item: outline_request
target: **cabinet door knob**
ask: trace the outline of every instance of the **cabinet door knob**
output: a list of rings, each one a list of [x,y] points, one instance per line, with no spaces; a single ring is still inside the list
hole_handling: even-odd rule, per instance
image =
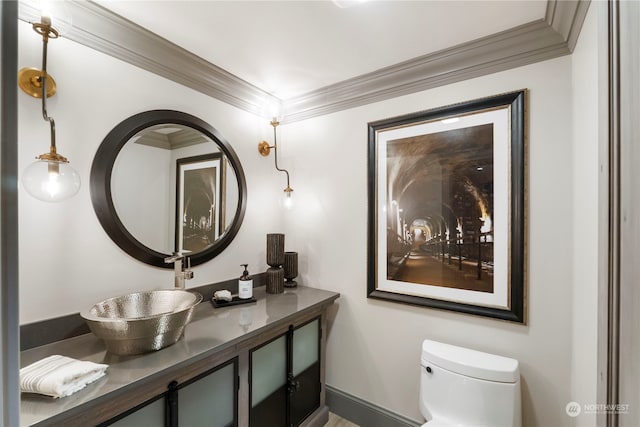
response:
[[[300,384],[291,373],[288,375],[287,384],[288,392],[291,394],[298,390],[300,386]]]

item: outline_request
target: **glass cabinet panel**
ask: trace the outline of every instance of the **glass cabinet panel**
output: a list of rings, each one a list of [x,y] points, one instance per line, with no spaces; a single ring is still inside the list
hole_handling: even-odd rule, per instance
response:
[[[295,330],[294,329],[293,346],[293,368],[292,372],[295,377],[305,370],[318,361],[319,355],[319,343],[318,330],[319,320],[315,320]]]
[[[286,336],[282,336],[274,341],[252,352],[252,360],[251,397],[252,407],[257,406],[266,398],[286,384]]]
[[[264,427],[287,426],[287,416],[286,412],[287,400],[287,336],[283,335],[275,340],[251,352],[250,360],[251,402],[249,417],[249,423],[251,427]]]
[[[298,426],[312,413],[320,406],[320,362],[319,353],[320,339],[319,318],[293,330],[292,337],[292,353],[290,397],[290,426]]]
[[[212,427],[227,427],[235,424],[236,401],[235,383],[236,377],[234,363],[230,363],[225,366],[179,388],[178,426],[193,427],[205,426]]]
[[[108,423],[109,426],[120,427],[157,427],[165,425],[165,402],[164,398],[160,398],[127,415],[113,423]]]

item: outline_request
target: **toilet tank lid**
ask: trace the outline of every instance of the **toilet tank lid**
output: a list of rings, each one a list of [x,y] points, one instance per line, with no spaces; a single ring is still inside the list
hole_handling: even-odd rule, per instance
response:
[[[463,375],[485,380],[499,382],[514,383],[519,380],[519,366],[518,361],[514,359],[474,350],[429,340],[424,340],[422,347],[422,364],[432,363],[450,371]]]

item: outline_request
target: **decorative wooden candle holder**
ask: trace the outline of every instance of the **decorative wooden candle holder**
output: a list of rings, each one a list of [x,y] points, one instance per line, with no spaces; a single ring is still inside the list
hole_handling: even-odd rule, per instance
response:
[[[284,270],[284,277],[286,280],[284,284],[285,287],[297,287],[297,282],[292,280],[298,276],[298,252],[284,252],[284,265],[283,263]]]

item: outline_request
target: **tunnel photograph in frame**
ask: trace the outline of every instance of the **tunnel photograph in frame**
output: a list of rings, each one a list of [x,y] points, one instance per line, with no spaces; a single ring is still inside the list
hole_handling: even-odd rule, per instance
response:
[[[224,177],[222,170],[223,163],[221,153],[210,153],[176,160],[176,253],[198,253],[212,246],[220,234],[223,199]]]
[[[525,323],[525,164],[525,91],[523,90],[368,123],[368,297],[455,311]]]

